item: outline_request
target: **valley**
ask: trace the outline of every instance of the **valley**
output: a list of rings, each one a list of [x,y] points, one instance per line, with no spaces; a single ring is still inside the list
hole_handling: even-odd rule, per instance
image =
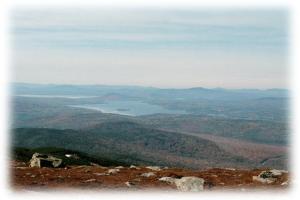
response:
[[[188,170],[208,170],[214,168],[231,168],[246,170],[261,168],[289,169],[289,126],[286,114],[288,105],[286,91],[273,90],[269,91],[233,91],[206,89],[168,90],[164,89],[131,87],[102,86],[55,86],[55,90],[50,86],[40,85],[30,86],[17,84],[15,91],[16,95],[12,96],[13,116],[11,127],[12,148],[34,149],[43,153],[43,148],[66,149],[80,152],[97,163],[104,166],[108,163],[117,164],[129,167],[131,165],[143,166],[148,165],[155,165]],[[22,153],[12,152],[20,160],[20,155],[26,155],[26,159],[21,159],[22,162],[28,162],[29,158],[34,152],[27,150],[25,154],[22,149]],[[258,101],[262,105],[253,107]],[[261,115],[262,111],[266,115]]]

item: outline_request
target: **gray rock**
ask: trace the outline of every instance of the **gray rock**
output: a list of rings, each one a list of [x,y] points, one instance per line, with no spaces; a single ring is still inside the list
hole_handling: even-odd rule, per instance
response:
[[[287,173],[287,171],[281,170],[272,169],[272,170],[263,171],[257,176],[253,176],[253,180],[256,181],[263,183],[267,183],[268,184],[272,183],[280,176],[284,173]]]
[[[183,177],[179,179],[170,177],[162,177],[157,180],[162,181],[169,183],[174,184],[175,184],[178,190],[182,191],[186,191],[193,192],[200,191],[204,190],[204,179],[196,177],[190,176],[192,177]]]
[[[203,191],[204,189],[204,179],[196,177],[190,176],[192,177],[183,177],[179,179],[175,179],[175,184],[178,190],[186,192],[194,192]]]
[[[45,167],[55,167],[53,168],[61,167],[62,165],[62,159],[57,158],[53,156],[44,154],[36,153],[34,153],[30,161],[30,167],[40,167],[38,168]]]

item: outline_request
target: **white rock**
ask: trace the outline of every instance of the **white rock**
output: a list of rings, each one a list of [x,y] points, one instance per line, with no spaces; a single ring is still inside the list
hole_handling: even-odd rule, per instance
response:
[[[258,176],[253,176],[253,181],[257,181],[263,183],[267,183],[268,184],[272,183],[277,179],[275,178],[262,178]]]
[[[175,185],[176,185],[178,190],[183,191],[194,192],[203,191],[204,189],[204,179],[196,177],[190,176],[192,177],[183,177],[179,179],[175,179]]]
[[[235,171],[237,170],[234,168],[225,168],[226,170]]]
[[[169,177],[162,177],[157,180],[162,181],[170,183],[175,183],[175,178]]]
[[[159,171],[162,169],[158,166],[148,166],[145,168],[150,169],[154,171]]]
[[[90,162],[91,167],[92,166],[101,167],[100,165],[92,162]]]
[[[93,182],[97,180],[95,179],[89,179],[87,180],[83,182]]]
[[[129,187],[131,187],[133,184],[128,181],[124,183],[126,184],[125,185]]]
[[[93,173],[94,175],[99,176],[104,176],[109,174],[103,173]]]
[[[155,173],[151,172],[147,172],[149,173],[145,173],[141,174],[141,176],[146,177],[156,176],[155,175]]]
[[[287,182],[289,181],[284,181],[286,182],[281,183],[282,186],[290,184]]]
[[[65,154],[65,157],[69,158],[80,159],[78,155],[74,154]]]
[[[134,165],[132,165],[131,164],[130,169],[135,169],[139,170],[140,168]]]
[[[121,166],[117,166],[117,167],[114,168],[116,169],[123,169],[125,167]]]
[[[16,167],[16,169],[28,169],[28,167]]]
[[[31,160],[29,161],[30,163],[29,167],[39,167],[37,168],[46,167],[55,167],[53,168],[60,167],[62,164],[62,159],[57,158],[53,156],[44,154],[36,153],[35,152],[32,156]]]
[[[110,174],[115,174],[119,172],[121,170],[117,169],[109,169],[108,172]]]
[[[272,170],[263,171],[257,176],[253,176],[253,180],[256,181],[258,181],[262,183],[267,183],[269,184],[275,182],[278,177],[282,175],[282,173],[287,173],[287,171],[281,170],[272,169]]]
[[[269,171],[274,175],[272,176],[280,176],[284,173],[288,173],[288,171],[283,170],[279,170],[273,169]]]

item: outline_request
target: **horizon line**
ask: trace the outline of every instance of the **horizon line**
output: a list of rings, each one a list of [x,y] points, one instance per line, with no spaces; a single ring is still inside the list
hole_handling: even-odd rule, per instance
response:
[[[277,87],[265,88],[255,88],[251,87],[247,88],[243,87],[244,88],[232,88],[216,86],[214,87],[204,87],[200,86],[188,87],[161,87],[146,85],[132,85],[122,84],[124,85],[116,84],[101,84],[99,83],[95,84],[91,83],[87,84],[65,83],[43,83],[23,82],[11,82],[8,84],[22,84],[41,85],[47,85],[66,86],[96,86],[115,87],[139,87],[144,88],[163,89],[199,89],[218,90],[259,90],[263,91],[272,90],[289,90],[289,88],[281,88]]]

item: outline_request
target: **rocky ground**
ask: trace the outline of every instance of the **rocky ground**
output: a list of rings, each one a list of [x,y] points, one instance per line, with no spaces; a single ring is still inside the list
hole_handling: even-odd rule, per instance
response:
[[[97,165],[93,166],[67,166],[62,168],[34,167],[29,167],[27,163],[16,161],[11,162],[12,170],[12,178],[11,183],[14,189],[21,190],[60,189],[64,189],[68,188],[104,190],[108,189],[119,190],[150,190],[154,189],[163,190],[200,191],[205,190],[233,190],[244,191],[256,189],[286,189],[289,185],[289,172],[277,170],[263,169],[244,170],[232,169],[221,169],[217,168],[198,171],[193,170],[158,167],[141,166],[121,167],[105,167]]]

